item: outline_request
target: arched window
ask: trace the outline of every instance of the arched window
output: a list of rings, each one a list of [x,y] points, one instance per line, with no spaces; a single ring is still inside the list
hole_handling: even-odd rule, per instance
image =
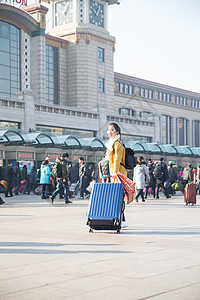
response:
[[[20,29],[10,24],[0,20],[0,95],[10,98],[15,98],[17,97],[16,93],[20,91],[21,87],[20,60]]]

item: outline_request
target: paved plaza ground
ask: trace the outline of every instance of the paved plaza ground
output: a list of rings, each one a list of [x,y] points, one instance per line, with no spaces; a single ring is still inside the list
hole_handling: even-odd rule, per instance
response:
[[[86,225],[86,214],[89,200],[82,200],[74,199],[73,204],[64,205],[64,201],[57,199],[53,205],[35,195],[24,195],[6,198],[6,203],[0,206],[0,299],[31,300],[50,299],[88,299],[122,299],[151,299],[158,300],[167,299],[195,300],[200,299],[200,205],[192,206],[185,206],[183,196],[179,194],[169,199],[162,197],[158,200],[150,199],[145,202],[133,203],[126,207],[126,216],[129,227],[121,230],[121,234],[107,231],[96,231],[89,233],[89,229]],[[200,195],[196,201],[200,200]]]

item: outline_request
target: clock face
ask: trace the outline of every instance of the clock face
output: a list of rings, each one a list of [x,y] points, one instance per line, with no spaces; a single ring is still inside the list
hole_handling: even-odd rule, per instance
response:
[[[101,27],[103,28],[104,26],[104,6],[101,4],[95,1],[91,0],[90,1],[90,7],[89,5],[90,13],[90,23]]]
[[[55,4],[55,25],[57,26],[73,22],[73,7],[72,0],[67,0],[63,1],[57,2]]]

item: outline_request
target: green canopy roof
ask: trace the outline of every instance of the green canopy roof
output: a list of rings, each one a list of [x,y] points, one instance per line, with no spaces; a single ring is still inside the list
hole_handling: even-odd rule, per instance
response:
[[[77,149],[96,150],[102,151],[106,149],[105,144],[107,140],[100,138],[95,137],[91,138],[81,138],[77,136],[69,135],[55,135],[51,133],[37,132],[25,133],[19,129],[7,129],[3,130],[0,130],[0,143],[7,145],[32,145],[38,147],[57,147]],[[125,146],[131,148],[137,153],[160,154],[158,155],[166,154],[174,156],[186,156],[191,157],[193,156],[200,157],[200,147],[179,146],[172,144],[151,143],[147,143],[140,141],[129,141],[125,143]]]

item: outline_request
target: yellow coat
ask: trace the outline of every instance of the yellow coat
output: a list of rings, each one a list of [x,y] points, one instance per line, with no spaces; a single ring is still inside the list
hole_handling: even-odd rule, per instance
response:
[[[112,175],[119,172],[126,176],[127,176],[127,172],[125,168],[125,167],[120,164],[121,162],[124,166],[125,164],[125,149],[121,143],[119,138],[118,140],[115,141],[113,145],[113,151],[109,153],[109,159],[110,165],[109,163],[110,169],[110,174]],[[116,181],[112,179],[112,182],[114,182]]]

